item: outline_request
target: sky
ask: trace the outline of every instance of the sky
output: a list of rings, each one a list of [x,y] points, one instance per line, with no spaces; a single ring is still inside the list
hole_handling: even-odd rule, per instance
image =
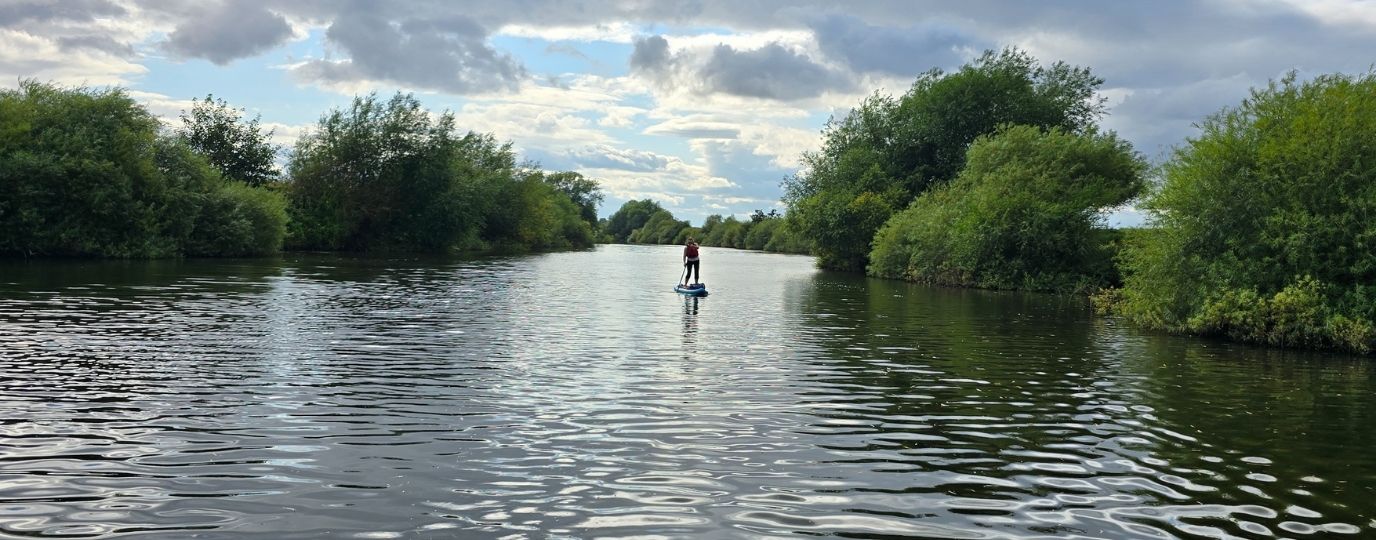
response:
[[[923,71],[956,68],[988,49],[1019,47],[1046,63],[1058,61],[1089,67],[1106,81],[1100,91],[1109,108],[1101,124],[1132,142],[1143,155],[1157,163],[1196,132],[1196,122],[1293,70],[1302,78],[1333,72],[1366,72],[1376,63],[1376,0],[943,1],[593,0],[454,1],[450,0],[0,0],[0,87],[15,87],[24,79],[94,87],[119,86],[169,123],[196,98],[212,94],[259,117],[286,149],[330,108],[346,107],[356,94],[413,92],[429,110],[453,110],[461,129],[488,132],[513,143],[520,156],[548,170],[573,170],[600,181],[607,198],[600,213],[607,217],[628,199],[654,198],[678,217],[698,224],[709,214],[745,216],[756,209],[781,209],[781,179],[798,171],[800,153],[818,148],[822,126],[874,92],[901,95]],[[1108,216],[1115,225],[1137,225],[1143,218],[1131,205]]]

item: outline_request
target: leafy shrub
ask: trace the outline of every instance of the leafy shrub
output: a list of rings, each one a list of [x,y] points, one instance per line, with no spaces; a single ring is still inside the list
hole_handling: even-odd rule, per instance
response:
[[[1376,114],[1376,73],[1353,76],[1329,75],[1301,83],[1292,75],[1253,92],[1250,98],[1203,121],[1200,136],[1178,149],[1164,168],[1164,184],[1146,200],[1156,231],[1128,244],[1123,257],[1125,285],[1115,311],[1145,326],[1180,332],[1223,335],[1235,339],[1281,346],[1329,347],[1357,351],[1371,350],[1371,322],[1376,319],[1376,220],[1376,169],[1368,165],[1376,162]]]
[[[25,80],[18,90],[0,91],[0,213],[0,253],[30,255],[67,255],[120,257],[162,257],[205,254],[232,255],[269,253],[280,250],[285,224],[281,195],[266,188],[251,188],[240,183],[225,181],[206,160],[178,139],[158,135],[159,124],[153,116],[118,89],[100,90],[60,87]]]
[[[374,95],[355,98],[349,109],[328,112],[313,131],[299,139],[288,168],[291,177],[289,246],[299,249],[442,252],[492,248],[507,250],[544,249],[592,245],[593,235],[589,211],[602,199],[595,182],[572,173],[550,173],[518,168],[510,143],[500,143],[490,135],[469,132],[460,136],[450,112],[432,115],[410,94],[398,94],[384,103]]]
[[[803,154],[803,172],[785,180],[785,198],[797,232],[813,240],[819,264],[827,268],[864,270],[878,229],[925,191],[952,181],[965,164],[968,146],[978,138],[995,132],[1000,125],[1020,124],[1079,133],[1093,128],[1104,107],[1094,92],[1103,81],[1086,70],[1059,62],[1045,68],[1025,52],[1010,48],[998,53],[990,51],[951,74],[936,69],[919,76],[907,93],[897,99],[879,93],[867,98],[842,119],[830,121],[823,130],[821,150]]]
[[[1045,132],[1033,126],[1010,126],[992,136],[980,138],[969,150],[967,167],[951,185],[934,189],[920,196],[909,208],[895,215],[876,235],[869,271],[872,275],[948,285],[990,288],[1086,292],[1115,283],[1117,278],[1112,262],[1118,234],[1102,229],[1101,209],[1120,205],[1136,196],[1143,187],[1144,163],[1128,144],[1112,134],[1074,134],[1055,129]]]

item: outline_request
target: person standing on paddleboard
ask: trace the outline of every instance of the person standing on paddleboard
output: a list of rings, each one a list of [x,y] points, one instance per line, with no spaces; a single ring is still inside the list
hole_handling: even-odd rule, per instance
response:
[[[693,276],[693,283],[697,283],[700,278],[699,246],[693,238],[689,238],[686,243],[683,255],[685,268],[684,281],[684,286],[688,285],[689,274]]]

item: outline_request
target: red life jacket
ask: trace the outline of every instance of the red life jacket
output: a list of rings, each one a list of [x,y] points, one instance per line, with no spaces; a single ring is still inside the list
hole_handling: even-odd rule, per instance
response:
[[[689,258],[694,258],[698,257],[698,246],[694,244],[685,247],[684,255]]]

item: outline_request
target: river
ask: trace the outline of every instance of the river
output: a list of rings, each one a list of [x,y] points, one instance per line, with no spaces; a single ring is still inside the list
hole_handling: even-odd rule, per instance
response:
[[[1083,300],[1057,296],[946,289],[817,271],[808,257],[704,248],[702,271],[711,295],[695,300],[672,292],[680,254],[667,246],[601,246],[591,251],[465,260],[289,254],[279,259],[164,261],[12,261],[0,263],[0,537],[272,538],[782,538],[802,536],[975,538],[1086,537],[1106,538],[1376,536],[1376,370],[1365,358],[1279,351],[1143,332],[1091,314]]]

